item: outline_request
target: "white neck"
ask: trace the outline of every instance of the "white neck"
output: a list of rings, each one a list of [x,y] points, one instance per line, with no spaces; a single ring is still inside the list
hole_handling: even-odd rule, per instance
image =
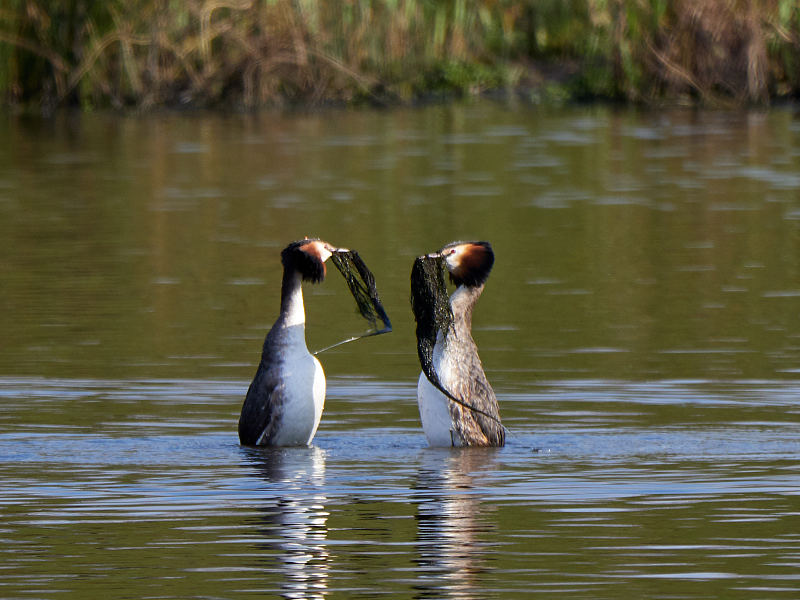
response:
[[[289,287],[283,291],[282,297],[281,316],[282,324],[286,327],[305,324],[305,316],[304,305],[301,282],[301,275],[295,271],[290,278],[284,281],[284,285]]]

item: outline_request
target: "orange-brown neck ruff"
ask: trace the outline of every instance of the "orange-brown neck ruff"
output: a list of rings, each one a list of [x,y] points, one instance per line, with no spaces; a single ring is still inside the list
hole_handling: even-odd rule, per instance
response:
[[[470,286],[479,286],[485,283],[493,266],[494,256],[490,243],[483,241],[475,242],[455,242],[444,247],[440,252],[445,258],[451,281],[457,286],[463,285]]]

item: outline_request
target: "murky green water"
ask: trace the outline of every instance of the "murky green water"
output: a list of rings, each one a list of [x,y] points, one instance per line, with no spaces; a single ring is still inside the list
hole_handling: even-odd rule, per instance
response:
[[[0,119],[0,598],[372,598],[385,593],[408,598],[521,598],[535,595],[586,598],[796,598],[800,583],[800,123],[788,109],[761,113],[634,112],[595,108],[548,112],[483,104],[396,111],[278,115],[61,116],[53,121]],[[358,249],[375,274],[396,331],[324,352],[329,397],[314,448],[259,452],[239,447],[235,433],[239,408],[278,304],[279,249],[304,234]],[[511,435],[501,450],[427,450],[415,409],[416,359],[407,283],[413,258],[454,239],[490,239],[498,259],[475,315],[476,339]],[[309,346],[318,349],[363,330],[341,278],[333,270],[325,284],[306,291]]]

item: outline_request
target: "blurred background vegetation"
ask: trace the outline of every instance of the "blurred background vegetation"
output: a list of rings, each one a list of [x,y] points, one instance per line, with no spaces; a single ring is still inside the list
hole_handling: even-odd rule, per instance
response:
[[[775,99],[795,99],[800,91],[800,2],[794,0],[162,0],[4,0],[0,6],[0,101],[7,106],[51,108],[64,105],[93,107],[220,106],[241,108],[330,103],[391,103],[495,92],[512,93],[532,102],[600,98],[636,102],[765,103]]]

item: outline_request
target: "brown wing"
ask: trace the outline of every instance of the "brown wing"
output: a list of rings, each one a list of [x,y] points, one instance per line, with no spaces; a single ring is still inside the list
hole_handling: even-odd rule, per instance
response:
[[[482,414],[449,400],[449,408],[456,431],[468,446],[503,446],[505,441],[505,431],[500,421],[498,405],[495,394],[484,373],[480,359],[476,351],[466,355],[459,366],[460,376],[456,378],[457,383],[451,391],[453,395],[486,414]]]

